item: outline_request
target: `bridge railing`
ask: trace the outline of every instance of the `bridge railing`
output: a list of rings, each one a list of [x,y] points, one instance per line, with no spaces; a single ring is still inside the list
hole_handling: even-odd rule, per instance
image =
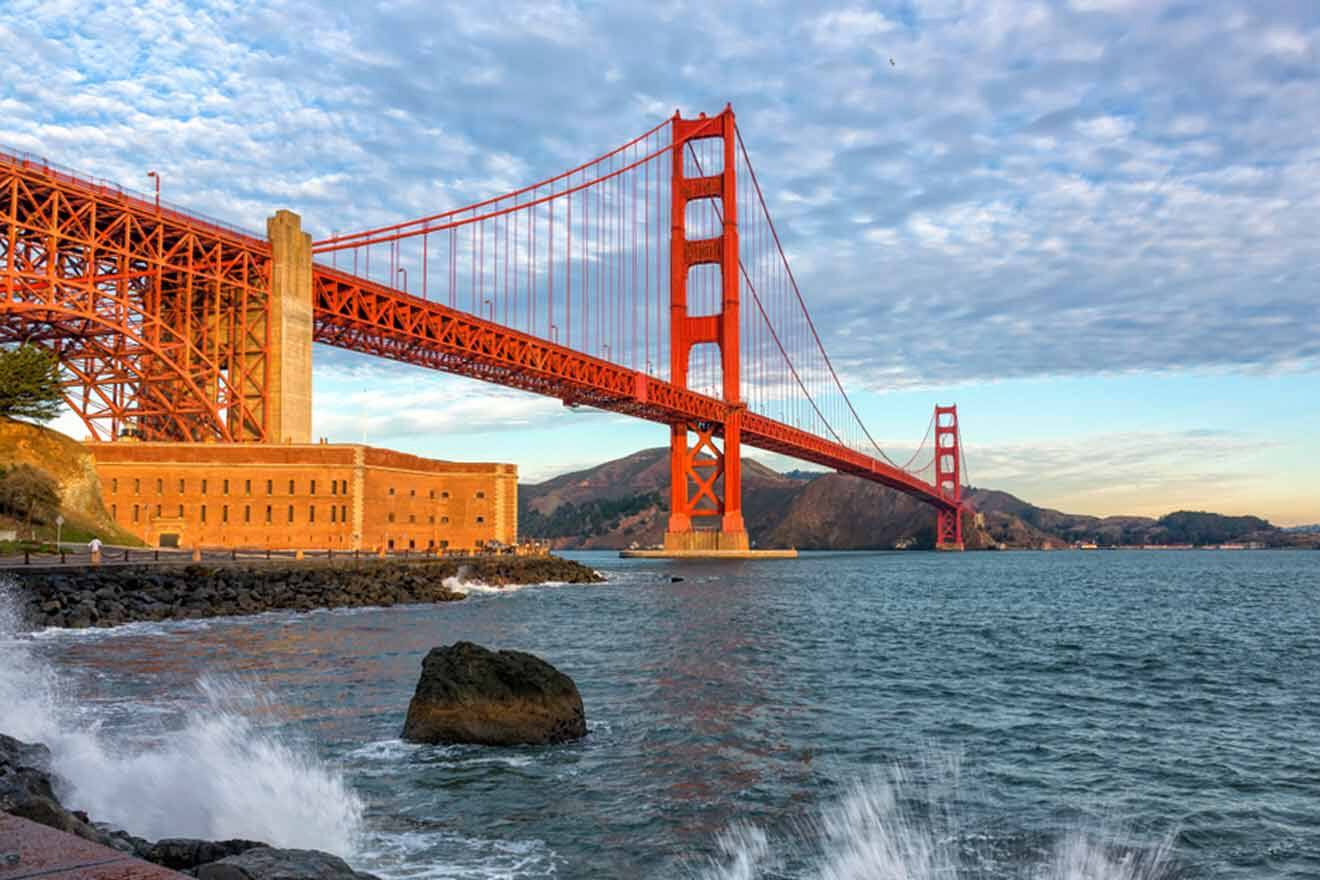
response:
[[[0,162],[24,169],[38,170],[46,176],[116,199],[137,203],[136,207],[156,213],[157,209],[156,195],[125,187],[112,180],[93,176],[54,162],[43,156],[0,144]],[[218,232],[247,239],[252,243],[266,245],[265,237],[235,224],[206,215],[190,207],[186,207],[161,199],[159,203],[159,213],[174,222],[191,227],[209,227]]]

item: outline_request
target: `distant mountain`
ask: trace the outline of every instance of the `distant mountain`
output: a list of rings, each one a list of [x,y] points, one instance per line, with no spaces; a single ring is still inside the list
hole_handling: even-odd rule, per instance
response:
[[[1307,524],[1284,528],[1284,531],[1296,534],[1320,534],[1320,523],[1315,524]]]
[[[743,505],[745,521],[754,546],[792,546],[801,549],[888,549],[900,546],[931,548],[935,539],[934,518],[930,507],[905,495],[857,477],[800,470],[781,474],[753,460],[743,459]],[[520,536],[548,540],[557,548],[608,549],[661,544],[668,515],[669,485],[668,449],[655,448],[537,484],[522,484],[519,494]],[[1230,517],[1211,513],[1180,511],[1157,519],[1132,516],[1099,517],[1069,514],[1031,504],[1002,491],[968,487],[963,495],[973,513],[963,525],[968,548],[1058,548],[1081,542],[1105,546],[1195,544],[1258,541],[1275,546],[1308,544],[1310,535],[1286,532],[1257,517]]]

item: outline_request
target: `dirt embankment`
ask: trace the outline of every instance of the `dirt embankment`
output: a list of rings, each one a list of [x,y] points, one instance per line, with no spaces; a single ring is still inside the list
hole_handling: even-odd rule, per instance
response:
[[[15,420],[0,418],[0,468],[21,464],[29,464],[50,474],[57,482],[61,503],[61,512],[66,520],[65,535],[95,534],[108,543],[141,544],[138,539],[120,529],[113,521],[102,500],[102,488],[92,456],[81,443],[55,430]]]

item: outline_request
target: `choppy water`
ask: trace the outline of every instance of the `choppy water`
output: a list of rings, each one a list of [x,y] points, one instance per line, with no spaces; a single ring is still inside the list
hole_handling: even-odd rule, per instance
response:
[[[1320,876],[1320,553],[820,554],[793,561],[720,565],[622,561],[606,555],[581,555],[611,578],[605,586],[546,586],[505,593],[474,592],[465,603],[122,627],[118,630],[0,638],[0,731],[49,742],[72,785],[65,799],[143,835],[244,836],[338,851],[357,867],[391,878],[712,878],[1131,880]],[[536,652],[576,678],[586,704],[592,735],[580,744],[548,748],[415,747],[396,740],[425,650],[460,639]]]

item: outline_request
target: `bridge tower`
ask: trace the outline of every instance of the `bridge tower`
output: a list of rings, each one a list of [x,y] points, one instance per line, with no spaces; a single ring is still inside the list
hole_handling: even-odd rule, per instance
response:
[[[703,114],[696,119],[683,119],[676,113],[672,121],[672,153],[670,271],[671,316],[670,327],[671,382],[687,389],[691,351],[695,345],[712,343],[719,346],[725,411],[724,423],[688,421],[671,425],[671,512],[665,539],[665,551],[746,551],[750,547],[741,510],[741,424],[746,405],[741,396],[740,369],[740,303],[735,116],[728,105],[713,123]],[[690,269],[702,265],[718,265],[721,276],[721,311],[710,315],[690,316],[688,293]],[[724,150],[720,172],[703,176],[686,175],[684,153],[690,141],[720,138]],[[686,220],[688,203],[700,200],[718,200],[722,227],[718,237],[689,240]]]
[[[935,484],[941,496],[954,504],[951,508],[942,507],[938,510],[936,544],[936,550],[960,551],[964,549],[962,530],[961,477],[961,463],[960,440],[956,405],[944,407],[937,405],[935,409]]]

